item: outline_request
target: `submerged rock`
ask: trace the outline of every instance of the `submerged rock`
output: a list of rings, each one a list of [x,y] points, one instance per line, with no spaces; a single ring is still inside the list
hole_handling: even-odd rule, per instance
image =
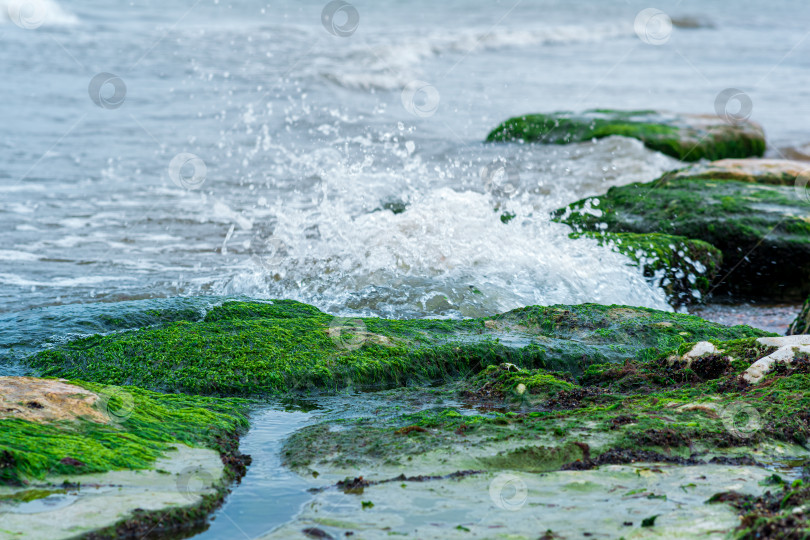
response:
[[[810,206],[798,194],[790,175],[796,171],[794,162],[752,161],[743,165],[736,161],[723,161],[668,173],[652,183],[638,183],[612,188],[603,196],[581,200],[555,213],[555,219],[567,223],[579,231],[597,231],[672,234],[705,241],[722,250],[723,262],[720,272],[722,290],[757,298],[793,299],[806,297],[810,291]]]
[[[202,322],[175,322],[162,326],[79,339],[27,358],[26,363],[47,376],[77,377],[107,384],[134,384],[151,389],[220,395],[251,395],[306,390],[329,390],[358,387],[368,389],[428,383],[475,374],[490,365],[508,362],[522,368],[542,368],[580,373],[592,364],[647,358],[676,349],[684,342],[708,339],[731,339],[769,335],[746,326],[726,327],[693,316],[632,307],[589,304],[573,306],[530,306],[492,317],[462,320],[392,320],[373,318],[339,318],[323,313],[313,306],[286,300],[267,302],[229,302],[210,311]]]
[[[720,465],[682,466],[641,463],[610,466],[594,470],[535,473],[505,470],[440,479],[397,478],[367,487],[361,496],[330,488],[316,493],[291,522],[263,536],[258,540],[332,538],[386,539],[400,537],[431,540],[483,538],[488,539],[541,540],[583,538],[722,538],[718,531],[730,531],[740,522],[736,509],[727,504],[704,504],[730,478],[734,478],[734,488],[752,500],[762,493],[760,482],[766,481],[770,473],[757,467]],[[643,523],[654,516],[654,528],[645,530]],[[313,530],[322,531],[316,536],[308,533]]]
[[[518,141],[560,144],[579,142],[616,135],[639,139],[648,147],[684,161],[713,160],[728,158],[740,158],[763,155],[766,146],[764,132],[760,126],[752,122],[730,123],[717,116],[677,114],[649,110],[629,111],[594,109],[580,113],[560,112],[545,114],[531,114],[512,118],[499,125],[487,137],[486,141]]]
[[[105,386],[91,383],[27,377],[0,377],[0,533],[27,538],[70,538],[90,533],[103,537],[141,536],[151,531],[167,534],[202,528],[208,513],[222,501],[232,480],[242,476],[249,457],[238,454],[236,440],[247,425],[242,403],[208,398],[158,394],[132,387]]]
[[[606,245],[612,250],[627,256],[643,269],[644,274],[655,286],[660,287],[665,291],[669,304],[676,308],[700,301],[708,292],[722,262],[722,252],[708,243],[679,236],[655,233],[646,234],[585,232],[583,233],[572,233],[571,238],[586,237],[595,239],[602,245]]]

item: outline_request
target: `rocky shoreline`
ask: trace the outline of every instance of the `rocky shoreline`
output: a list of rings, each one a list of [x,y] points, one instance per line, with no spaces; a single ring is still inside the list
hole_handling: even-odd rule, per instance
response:
[[[373,412],[317,422],[297,431],[284,442],[283,463],[309,482],[313,500],[268,538],[374,538],[407,533],[424,538],[476,537],[557,538],[600,533],[627,538],[717,536],[748,538],[805,538],[810,532],[806,506],[810,495],[810,298],[784,337],[748,326],[727,327],[686,314],[625,306],[579,305],[531,306],[488,317],[460,320],[402,320],[336,317],[294,300],[225,302],[204,312],[154,313],[144,320],[115,322],[110,331],[61,343],[21,359],[26,376],[0,378],[0,537],[85,538],[187,537],[206,528],[207,517],[245,473],[251,459],[238,451],[238,438],[247,431],[250,406],[272,396],[347,394],[360,401],[373,394],[381,403]],[[714,296],[796,302],[810,296],[810,208],[802,198],[804,163],[782,160],[739,159],[763,154],[764,136],[759,126],[649,111],[601,111],[531,115],[506,121],[487,140],[562,143],[613,135],[638,137],[648,146],[685,160],[718,159],[670,172],[650,183],[617,187],[561,208],[553,217],[572,226],[572,237],[596,242],[628,256],[678,309]],[[37,528],[24,511],[53,497],[67,503],[49,510],[47,525]],[[583,508],[591,509],[588,522],[575,518]]]

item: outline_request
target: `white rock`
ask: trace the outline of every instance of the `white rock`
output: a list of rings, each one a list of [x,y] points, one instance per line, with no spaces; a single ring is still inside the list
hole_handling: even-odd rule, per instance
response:
[[[780,347],[777,351],[756,361],[743,374],[743,378],[748,382],[753,384],[761,381],[764,377],[772,368],[775,362],[783,362],[790,364],[797,353],[810,353],[810,335],[793,335],[795,336],[773,337],[768,337],[758,338],[757,342],[767,346],[776,347]]]
[[[697,359],[708,354],[714,354],[720,352],[715,345],[707,341],[702,341],[695,344],[695,346],[688,352],[682,356],[681,360],[686,362],[687,367],[691,367],[692,362]]]
[[[766,337],[758,338],[757,341],[761,344],[768,346],[773,346],[780,347],[791,346],[810,345],[810,335],[790,335],[792,336]]]

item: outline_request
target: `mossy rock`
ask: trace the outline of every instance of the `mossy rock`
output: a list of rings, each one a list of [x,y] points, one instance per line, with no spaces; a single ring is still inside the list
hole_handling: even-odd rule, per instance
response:
[[[810,456],[807,446],[810,435],[810,363],[799,360],[773,370],[764,380],[748,384],[740,375],[771,350],[770,337],[711,342],[712,349],[684,360],[700,343],[685,343],[672,353],[652,359],[591,366],[582,375],[553,373],[540,369],[521,369],[509,364],[491,366],[473,377],[430,388],[409,387],[383,391],[367,411],[350,418],[322,416],[318,423],[302,428],[285,441],[282,453],[284,463],[310,481],[315,499],[283,532],[316,525],[335,537],[360,529],[369,536],[379,530],[405,532],[395,521],[373,516],[363,520],[352,514],[354,497],[392,508],[412,508],[403,501],[411,494],[426,509],[433,500],[446,502],[454,485],[471,494],[463,505],[488,508],[505,498],[517,524],[533,517],[548,522],[563,492],[567,507],[578,507],[592,515],[596,492],[615,512],[615,520],[603,519],[601,531],[634,531],[657,514],[656,533],[668,537],[697,537],[725,533],[730,537],[754,529],[763,537],[784,537],[762,531],[788,531],[796,523],[807,529],[806,514],[783,511],[801,506],[807,499],[806,491],[792,495],[804,484],[789,481],[790,491],[772,471],[793,479]],[[735,507],[751,517],[740,522],[736,513],[701,516],[701,531],[678,529],[676,519],[680,508],[689,517],[738,500],[766,503]],[[478,517],[458,520],[485,537],[494,523]],[[435,537],[455,537],[454,522],[446,520],[432,529]],[[627,476],[602,492],[595,481],[621,471]],[[511,523],[497,523],[501,535],[528,536]],[[554,532],[572,538],[573,524],[557,523]],[[733,485],[740,498],[711,496]],[[628,511],[628,501],[641,497],[645,509]],[[536,483],[558,477],[559,488]],[[668,474],[679,479],[667,486]],[[767,493],[778,488],[782,498]]]
[[[665,291],[669,304],[676,308],[698,302],[708,293],[722,263],[722,252],[707,242],[684,237],[657,233],[642,234],[630,233],[604,233],[588,231],[581,233],[571,233],[572,238],[586,237],[594,239],[616,252],[624,254],[641,267],[646,278]]]
[[[166,391],[213,395],[258,395],[294,391],[331,390],[360,387],[369,389],[428,383],[475,374],[489,366],[507,362],[525,368],[580,372],[591,364],[655,357],[688,341],[756,337],[768,334],[746,326],[727,327],[692,316],[633,307],[587,304],[572,306],[530,306],[491,317],[462,320],[393,320],[374,318],[341,319],[321,312],[312,306],[286,300],[267,302],[229,302],[209,312],[202,322],[181,322],[108,335],[79,339],[29,357],[24,362],[46,376],[77,377],[106,384],[125,384]]]
[[[806,477],[788,482],[776,473],[768,479],[768,485],[774,486],[759,497],[732,491],[726,491],[715,494],[707,503],[728,503],[738,510],[742,516],[740,525],[735,536],[742,539],[776,538],[785,539],[803,539],[810,538],[810,520],[806,509],[810,500],[810,480]]]
[[[651,183],[638,183],[612,188],[603,196],[581,200],[555,212],[554,219],[568,224],[578,231],[596,231],[671,234],[704,241],[720,249],[723,256],[718,290],[751,298],[788,299],[804,299],[810,292],[810,207],[797,196],[793,186],[733,180],[711,180],[700,176],[692,177],[679,172],[670,173]]]
[[[777,366],[763,379],[749,382],[742,376],[752,365],[775,349],[768,341],[783,339],[770,337],[711,342],[714,349],[689,357],[699,343],[684,344],[676,351],[651,360],[630,360],[622,364],[591,365],[583,375],[558,377],[541,369],[516,370],[513,365],[492,366],[475,377],[430,389],[408,388],[385,391],[372,415],[362,415],[348,419],[333,418],[297,431],[285,444],[283,456],[287,465],[300,470],[359,469],[368,471],[393,467],[434,468],[424,474],[441,474],[455,470],[579,470],[604,465],[642,461],[689,465],[716,463],[751,464],[810,457],[807,447],[810,436],[810,361],[805,357]],[[559,458],[570,455],[567,467]],[[409,410],[403,403],[419,404]]]
[[[378,532],[406,532],[393,520],[351,511],[363,499],[388,508],[408,508],[408,493],[426,509],[434,501],[446,513],[448,494],[456,485],[469,494],[462,505],[479,509],[482,517],[492,515],[485,510],[505,498],[512,521],[499,523],[475,516],[434,524],[431,531],[435,537],[462,538],[453,529],[458,522],[486,537],[496,524],[502,536],[531,537],[516,524],[534,518],[548,524],[549,516],[560,511],[559,497],[565,496],[565,507],[575,507],[591,516],[596,493],[611,506],[616,519],[601,518],[599,532],[615,531],[614,537],[635,530],[652,515],[660,515],[655,532],[668,537],[696,537],[724,533],[731,537],[740,522],[735,511],[724,516],[702,515],[700,531],[676,528],[679,509],[691,517],[732,501],[720,498],[715,506],[704,503],[729,485],[752,500],[772,488],[774,466],[784,475],[795,475],[789,468],[805,462],[810,454],[801,446],[810,434],[810,381],[807,374],[783,372],[765,383],[732,390],[735,372],[704,380],[662,358],[646,362],[632,361],[600,370],[602,377],[580,377],[575,383],[543,382],[538,393],[525,392],[519,401],[509,391],[498,395],[481,389],[512,388],[516,378],[548,380],[549,375],[541,370],[515,371],[512,366],[492,367],[473,379],[430,389],[404,388],[385,392],[370,412],[350,418],[328,418],[298,431],[285,441],[282,454],[285,464],[309,480],[315,500],[282,533],[316,526],[337,538],[349,531]],[[580,520],[573,518],[570,523],[555,523],[554,532],[571,538]],[[608,489],[599,489],[596,481],[623,470],[626,477],[609,482]],[[628,502],[640,498],[644,508],[628,510]],[[557,478],[560,486],[536,484]],[[668,484],[665,480],[670,474],[679,479]]]
[[[489,366],[474,377],[464,383],[480,395],[503,397],[509,395],[517,397],[524,395],[541,395],[549,397],[563,390],[573,390],[579,388],[577,384],[572,382],[570,374],[553,373],[542,369],[523,370],[511,364],[502,364],[498,366]]]
[[[25,377],[0,377],[0,536],[7,538],[130,538],[157,535],[161,537],[187,537],[206,528],[208,515],[224,501],[232,483],[244,475],[251,458],[238,453],[238,438],[247,428],[245,401],[161,394],[140,389],[66,380]]]
[[[593,109],[581,113],[559,112],[544,114],[531,114],[508,119],[493,130],[487,137],[487,142],[520,141],[553,144],[564,144],[586,141],[616,135],[640,139],[647,147],[684,161],[713,160],[728,158],[742,158],[763,155],[766,146],[764,132],[760,126],[750,121],[736,125],[725,122],[718,116],[674,114],[650,110],[624,111]]]
[[[2,411],[0,415],[0,484],[22,484],[56,474],[87,474],[118,470],[150,469],[155,461],[175,444],[206,447],[224,452],[247,427],[245,404],[237,401],[205,397],[161,394],[133,387],[118,387],[86,382],[18,377],[0,377]]]
[[[739,385],[748,385],[760,383],[773,373],[784,371],[803,373],[810,373],[810,336],[804,335],[787,336],[752,338],[722,342],[714,341],[701,342],[680,347],[678,351],[667,358],[668,364],[686,368],[704,378],[715,378],[727,373],[738,373],[740,378]]]
[[[810,334],[810,297],[805,302],[801,311],[789,328],[787,335]]]

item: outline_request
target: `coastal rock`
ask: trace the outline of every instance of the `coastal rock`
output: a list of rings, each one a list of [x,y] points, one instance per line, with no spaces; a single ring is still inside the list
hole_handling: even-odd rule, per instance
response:
[[[109,424],[109,418],[96,405],[100,398],[97,394],[63,380],[48,380],[31,377],[0,377],[0,420],[13,418],[40,423],[83,419],[98,423]]]
[[[676,365],[696,372],[710,370],[716,375],[744,368],[739,374],[743,382],[750,384],[758,384],[780,363],[785,370],[796,369],[806,371],[810,360],[810,335],[792,335],[794,336],[763,337],[754,339],[733,341],[725,343],[699,342],[685,353],[668,357],[669,365]],[[795,366],[794,361],[799,362]]]
[[[488,537],[494,528],[525,538],[545,529],[547,536],[625,535],[654,520],[655,533],[664,537],[696,537],[722,533],[730,536],[751,526],[751,520],[737,518],[736,507],[745,514],[763,510],[735,502],[755,499],[792,482],[801,472],[787,463],[803,463],[808,458],[810,375],[803,363],[777,366],[764,381],[748,382],[740,377],[751,365],[785,343],[779,337],[683,343],[674,354],[616,364],[592,365],[579,377],[537,369],[512,370],[493,365],[474,376],[431,388],[409,387],[382,392],[373,412],[349,418],[332,418],[296,431],[284,444],[283,461],[311,485],[314,497],[293,520],[265,538],[298,537],[299,531],[315,527],[336,538],[351,534],[374,538],[394,533],[430,538],[460,538],[475,534]],[[776,509],[771,518],[790,508],[801,506],[801,500]],[[807,528],[807,515],[792,513]],[[593,518],[587,521],[576,518],[584,512]],[[773,530],[792,530],[795,522]],[[772,466],[782,467],[775,477]]]
[[[722,262],[722,252],[708,243],[683,237],[656,233],[646,234],[585,232],[571,234],[572,238],[585,237],[594,239],[616,252],[624,254],[641,267],[648,280],[665,291],[669,304],[676,308],[700,301],[708,292]]]
[[[742,182],[788,186],[795,186],[798,178],[799,182],[806,177],[810,180],[810,164],[798,161],[779,159],[724,159],[716,161],[698,164],[664,174],[661,179],[726,180],[732,180]]]
[[[107,386],[84,382],[24,377],[0,377],[0,533],[16,537],[51,539],[93,534],[102,537],[142,536],[150,531],[168,534],[198,529],[204,525],[207,514],[222,501],[233,479],[241,476],[250,458],[237,452],[236,438],[247,426],[243,404],[210,398],[163,395],[131,387]]]
[[[806,143],[785,147],[779,149],[779,155],[791,160],[810,161],[810,143]]]
[[[375,389],[412,384],[426,384],[476,373],[489,366],[508,362],[522,368],[541,368],[579,373],[593,363],[618,362],[665,353],[688,341],[758,337],[768,333],[744,326],[730,328],[687,315],[634,307],[587,304],[572,306],[532,306],[485,318],[458,320],[398,320],[334,317],[305,304],[286,300],[267,302],[229,302],[210,311],[202,322],[175,322],[162,326],[79,339],[29,357],[25,363],[49,376],[78,377],[108,384],[134,384],[151,389],[213,395],[256,395],[295,391],[328,390],[357,387]]]
[[[810,334],[810,297],[805,302],[801,311],[789,328],[787,335]]]
[[[104,381],[121,378],[144,386],[219,394],[259,395],[270,393],[353,389],[352,393],[324,398],[349,400],[350,408],[331,406],[283,442],[281,459],[310,489],[311,499],[288,521],[264,538],[346,537],[381,538],[400,533],[427,538],[490,537],[493,529],[532,538],[539,529],[566,536],[606,532],[620,536],[652,522],[661,536],[696,536],[733,531],[740,523],[731,499],[704,504],[722,489],[732,489],[751,500],[762,496],[774,473],[760,464],[780,467],[810,458],[805,446],[810,435],[806,393],[810,387],[804,359],[775,363],[762,381],[747,381],[742,374],[754,364],[785,345],[771,334],[744,326],[729,328],[688,315],[624,306],[532,306],[485,318],[464,320],[398,320],[334,317],[299,301],[230,301],[208,311],[203,320],[166,322],[152,327],[74,340],[26,359],[37,370]],[[229,480],[245,469],[233,442],[245,423],[242,400],[159,394],[138,388],[56,380],[47,382],[75,400],[104,415],[93,422],[86,414],[55,422],[0,418],[0,471],[12,471],[17,480],[0,487],[3,522],[33,538],[46,535],[23,518],[25,499],[40,497],[30,489],[42,489],[45,497],[73,497],[71,506],[46,513],[43,524],[61,537],[61,522],[106,536],[138,535],[152,529],[166,535],[196,530],[224,495]],[[18,387],[8,394],[28,400],[41,379],[17,379],[0,388]],[[122,488],[111,495],[96,490],[113,484]],[[595,518],[588,522],[574,518],[587,510]]]
[[[595,231],[672,234],[705,241],[721,250],[724,258],[719,273],[721,290],[756,298],[789,299],[806,298],[810,290],[810,207],[789,176],[796,171],[794,162],[780,162],[751,160],[750,164],[720,162],[668,173],[652,183],[638,183],[612,188],[603,196],[584,199],[554,213],[554,219],[567,223],[578,231]]]
[[[752,122],[730,123],[715,115],[695,115],[670,113],[650,110],[628,111],[593,109],[581,113],[563,112],[525,115],[508,119],[493,130],[487,137],[488,142],[519,141],[552,144],[565,144],[584,141],[616,135],[640,139],[647,147],[684,161],[713,160],[728,158],[742,158],[763,155],[766,146],[764,132],[760,126]]]
[[[803,358],[806,363],[810,357],[810,336],[806,335],[795,335],[782,337],[760,338],[756,341],[765,345],[773,347],[777,347],[777,350],[759,359],[743,372],[742,376],[744,380],[750,383],[758,383],[764,378],[766,374],[773,370],[775,364],[780,362],[789,368],[795,359],[799,358]]]

